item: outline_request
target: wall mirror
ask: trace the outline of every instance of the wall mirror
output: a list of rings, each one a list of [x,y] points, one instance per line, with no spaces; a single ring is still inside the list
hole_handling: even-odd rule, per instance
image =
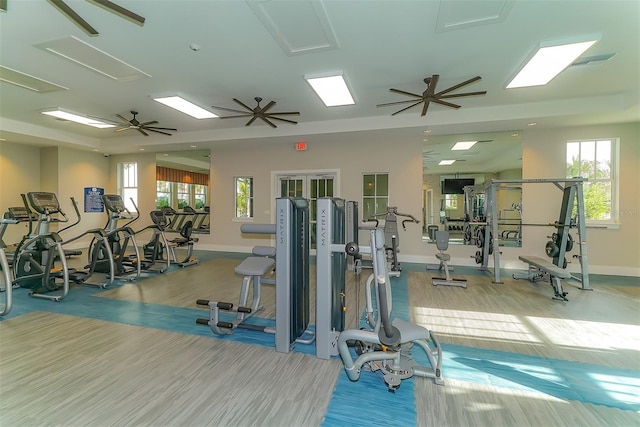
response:
[[[156,183],[157,187],[156,208],[164,210],[171,222],[169,227],[170,231],[180,231],[189,220],[193,224],[193,233],[209,233],[210,208],[210,150],[192,150],[190,151],[160,152],[156,154]]]
[[[423,239],[432,241],[434,230],[449,230],[451,244],[476,244],[465,237],[465,232],[474,232],[465,228],[465,222],[483,222],[485,213],[483,184],[492,179],[522,179],[522,131],[507,131],[505,132],[476,133],[449,135],[425,135],[423,149]],[[497,195],[497,207],[499,219],[500,245],[521,246],[521,190],[517,188],[499,191]],[[474,191],[465,197],[464,186],[474,185]],[[465,221],[465,212],[469,215],[471,221]]]

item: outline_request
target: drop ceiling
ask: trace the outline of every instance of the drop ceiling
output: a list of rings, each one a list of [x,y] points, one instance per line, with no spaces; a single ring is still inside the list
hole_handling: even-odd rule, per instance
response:
[[[84,0],[65,1],[100,33],[92,38],[46,1],[7,0],[7,11],[0,14],[0,77],[16,72],[48,82],[55,90],[35,91],[0,79],[0,137],[10,142],[63,145],[111,153],[132,152],[140,148],[153,151],[206,148],[241,140],[274,143],[337,137],[346,132],[371,131],[399,132],[422,140],[424,128],[436,135],[517,130],[534,120],[541,127],[638,121],[640,117],[640,1],[533,1],[529,0],[425,1],[410,0],[346,1],[221,0],[217,1],[115,0],[116,3],[146,18],[144,25],[135,24]],[[505,90],[506,84],[540,43],[566,40],[591,35],[601,38],[584,56],[611,58],[568,68],[546,86]],[[194,119],[151,100],[153,96],[178,94],[215,113],[213,105],[235,108],[234,97],[251,106],[255,97],[277,102],[277,111],[300,111],[297,126],[281,122],[275,130],[259,121],[247,127],[245,119]],[[432,104],[427,115],[421,118],[419,106],[392,117],[395,108],[375,105],[402,100],[390,87],[419,94],[424,90],[424,77],[440,74],[439,87],[445,88],[479,75],[483,78],[463,91],[487,91],[486,95],[457,99],[460,110]],[[56,107],[117,122],[116,113],[128,117],[133,109],[141,121],[157,120],[160,126],[178,128],[171,137],[92,128],[43,116],[39,111]],[[355,106],[325,107],[304,80],[304,75],[342,71],[356,100]],[[108,60],[123,76],[116,79],[98,70],[102,60]],[[51,47],[64,48],[81,58],[78,62],[51,52]]]

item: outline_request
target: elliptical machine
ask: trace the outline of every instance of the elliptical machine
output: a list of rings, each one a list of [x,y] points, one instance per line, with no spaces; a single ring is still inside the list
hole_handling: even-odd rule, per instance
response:
[[[107,235],[108,245],[113,255],[113,270],[116,277],[128,280],[135,280],[141,275],[141,258],[135,236],[135,232],[129,225],[139,218],[139,214],[133,215],[126,207],[120,195],[110,194],[106,194],[102,196],[103,203],[108,217],[107,223],[104,229]],[[89,259],[97,259],[95,271],[106,273],[109,271],[108,256],[101,246],[96,246],[96,240],[91,242],[89,253]],[[133,258],[126,253],[130,242],[133,247],[135,252]],[[120,220],[128,221],[122,226],[118,226]]]
[[[42,192],[32,192],[21,195],[25,208],[30,212],[29,205],[39,215],[34,232],[33,218],[29,215],[29,230],[18,245],[15,251],[13,269],[13,284],[29,289],[32,297],[48,299],[55,301],[59,301],[65,298],[69,291],[69,271],[66,261],[65,253],[62,247],[63,240],[57,232],[49,232],[49,223],[61,223],[68,222],[68,218],[62,210],[54,193]],[[60,294],[54,295],[46,293],[61,290]],[[56,258],[62,263],[60,267],[55,266]]]

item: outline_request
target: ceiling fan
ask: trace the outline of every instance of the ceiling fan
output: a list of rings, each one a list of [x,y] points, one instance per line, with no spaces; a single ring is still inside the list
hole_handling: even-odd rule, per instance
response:
[[[378,104],[377,107],[410,103],[412,104],[391,114],[394,115],[409,109],[422,103],[424,103],[421,114],[421,116],[425,116],[431,102],[457,109],[461,106],[445,101],[446,99],[469,96],[484,95],[487,91],[483,91],[453,94],[450,93],[460,88],[480,80],[480,75],[436,93],[435,90],[439,79],[439,75],[435,74],[430,77],[428,77],[423,80],[427,87],[422,94],[416,94],[397,89],[390,88],[390,91],[396,93],[412,97],[413,99],[388,103]]]
[[[48,0],[50,4],[51,4],[86,32],[89,36],[96,36],[100,33],[86,21],[66,3],[62,0]],[[142,26],[145,22],[145,18],[109,0],[86,0],[89,2],[94,4],[135,23]],[[0,10],[7,12],[7,6],[8,0],[0,0]]]
[[[151,121],[140,123],[136,118],[138,112],[134,111],[130,111],[133,116],[130,120],[116,113],[116,115],[126,126],[115,131],[118,132],[134,129],[136,130],[145,136],[149,136],[147,131],[158,133],[170,136],[173,134],[164,131],[177,131],[177,129],[173,128],[160,127],[150,126],[159,123],[158,121]]]
[[[250,126],[258,117],[273,128],[278,127],[270,120],[276,120],[297,125],[298,122],[274,116],[281,115],[300,115],[300,112],[267,112],[276,105],[276,101],[271,101],[262,108],[259,103],[263,100],[261,97],[254,97],[257,104],[256,108],[251,108],[239,100],[235,98],[232,100],[247,110],[245,111],[216,106],[212,106],[213,108],[231,112],[238,113],[238,115],[219,117],[222,119],[246,117],[252,117],[244,126]]]

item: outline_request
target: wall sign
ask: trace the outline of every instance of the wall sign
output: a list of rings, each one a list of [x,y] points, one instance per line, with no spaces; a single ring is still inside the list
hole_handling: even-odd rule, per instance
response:
[[[104,194],[104,189],[95,187],[84,187],[84,213],[100,213],[104,212],[104,206],[102,198]]]

